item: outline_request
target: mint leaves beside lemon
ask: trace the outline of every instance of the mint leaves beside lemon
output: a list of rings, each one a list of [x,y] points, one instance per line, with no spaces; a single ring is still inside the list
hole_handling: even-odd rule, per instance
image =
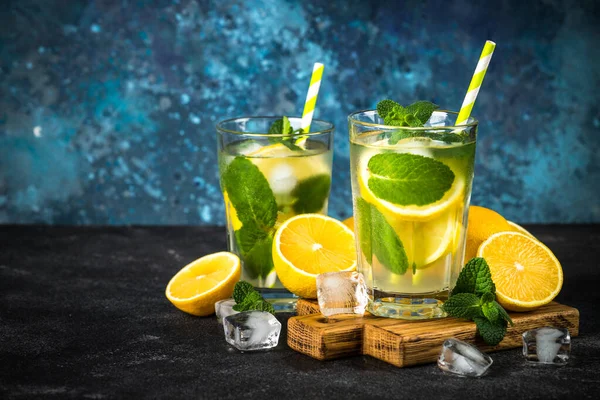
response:
[[[432,158],[413,154],[393,153],[384,153],[373,156],[368,163],[368,168],[371,174],[368,183],[369,189],[379,198],[398,205],[416,205],[421,206],[430,204],[442,199],[444,195],[452,186],[455,176],[451,169],[443,163]]]
[[[391,272],[398,275],[402,275],[406,273],[409,265],[408,258],[402,242],[394,230],[387,221],[382,213],[373,205],[360,198],[356,198],[359,223],[359,228],[360,248],[371,265],[373,255],[377,257],[378,261]]]
[[[244,281],[240,281],[236,283],[233,292],[233,297],[236,303],[233,307],[233,310],[240,312],[247,311],[265,311],[274,314],[275,310],[273,306],[263,298],[259,292],[255,290],[253,286],[249,283]]]
[[[506,334],[507,324],[513,324],[511,318],[501,305],[495,301],[495,285],[492,279],[489,267],[483,258],[472,258],[465,266],[461,272],[451,296],[443,305],[443,309],[450,316],[472,320],[476,323],[478,333],[487,344],[494,346],[500,343]]]

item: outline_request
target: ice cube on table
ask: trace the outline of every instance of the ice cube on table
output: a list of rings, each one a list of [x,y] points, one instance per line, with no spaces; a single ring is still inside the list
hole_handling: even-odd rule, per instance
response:
[[[444,341],[438,360],[438,366],[442,371],[465,377],[479,377],[485,374],[493,361],[491,357],[481,352],[474,346],[470,344],[454,338],[451,338]]]
[[[368,296],[367,289],[363,275],[357,272],[332,272],[317,275],[317,294],[319,306],[322,314],[327,317],[340,314],[354,314],[363,315],[368,302]]]
[[[223,319],[224,332],[226,341],[233,346],[242,351],[252,351],[269,349],[277,346],[281,329],[281,324],[272,314],[262,311],[247,311],[231,315]]]
[[[571,346],[571,341],[568,329],[562,328],[544,327],[524,332],[522,336],[523,342],[523,354],[528,361],[537,363],[546,364],[563,365],[567,363],[570,354]]]
[[[240,313],[232,308],[236,303],[234,299],[230,298],[230,299],[221,300],[215,303],[215,311],[218,322],[222,324],[224,318],[230,315]]]

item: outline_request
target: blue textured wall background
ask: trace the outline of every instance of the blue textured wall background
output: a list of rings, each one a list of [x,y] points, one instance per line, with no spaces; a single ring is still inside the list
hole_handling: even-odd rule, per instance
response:
[[[0,16],[0,223],[120,224],[223,224],[224,214],[217,176],[214,123],[221,118],[252,114],[300,114],[313,61],[322,61],[327,67],[315,116],[337,124],[331,215],[342,218],[351,214],[346,115],[355,110],[373,107],[379,98],[390,97],[406,102],[427,98],[447,108],[459,107],[485,38],[499,43],[474,112],[481,121],[473,203],[488,206],[519,222],[600,222],[600,7],[596,1],[514,1],[484,2],[435,0],[394,2],[257,0],[253,1],[140,1],[49,1],[18,0],[3,2]]]

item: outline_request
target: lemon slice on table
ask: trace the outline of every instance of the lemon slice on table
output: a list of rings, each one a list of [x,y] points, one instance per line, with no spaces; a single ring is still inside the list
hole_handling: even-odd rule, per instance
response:
[[[280,280],[285,287],[293,293],[304,298],[317,298],[316,281],[317,275],[321,273],[343,271],[352,271],[356,269],[356,252],[354,234],[344,223],[333,218],[318,214],[302,214],[286,220],[278,229],[273,240],[273,258],[275,269]]]
[[[241,274],[241,266],[240,259],[235,254],[228,252],[218,252],[200,258],[183,267],[168,283],[165,293],[168,300],[179,309],[190,314],[198,316],[205,316],[213,314],[215,302],[231,297],[235,284],[239,281]]]
[[[550,249],[536,239],[517,232],[500,232],[491,236],[479,246],[477,255],[484,258],[488,264],[496,287],[497,300],[505,309],[515,311],[529,311],[549,303],[556,297],[562,288],[563,280],[563,271],[560,263]]]
[[[448,177],[448,171],[453,169],[447,165],[432,158],[408,153],[387,153],[371,155],[368,153],[359,160],[358,173],[358,183],[361,196],[368,202],[376,205],[378,209],[388,217],[392,219],[401,220],[421,221],[431,219],[439,216],[457,201],[462,201],[465,187],[465,181],[461,174],[452,171],[454,177],[450,186],[439,199],[424,205],[409,204],[405,205],[396,204],[392,202],[382,198],[374,193],[370,186],[372,177],[378,178],[372,172],[369,167],[370,162],[374,157],[389,156],[411,157],[416,160],[440,168]],[[405,193],[410,194],[411,190],[406,190]],[[417,182],[414,187],[420,187]]]
[[[496,233],[508,231],[514,231],[503,216],[491,209],[475,205],[471,205],[469,209],[466,245],[464,261],[467,262],[476,256],[478,249],[482,243],[492,235]]]

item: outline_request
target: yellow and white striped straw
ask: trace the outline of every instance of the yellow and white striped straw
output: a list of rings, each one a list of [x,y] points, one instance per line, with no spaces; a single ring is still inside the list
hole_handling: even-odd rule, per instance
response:
[[[303,112],[302,116],[301,127],[304,133],[308,133],[310,130],[310,126],[312,122],[318,94],[321,83],[324,67],[323,63],[314,63],[313,70],[309,87],[306,98]]]
[[[456,125],[462,125],[466,124],[469,117],[483,81],[486,73],[496,45],[494,42],[487,40],[481,54],[476,68],[468,89],[467,93],[463,102],[458,116],[456,121]]]

